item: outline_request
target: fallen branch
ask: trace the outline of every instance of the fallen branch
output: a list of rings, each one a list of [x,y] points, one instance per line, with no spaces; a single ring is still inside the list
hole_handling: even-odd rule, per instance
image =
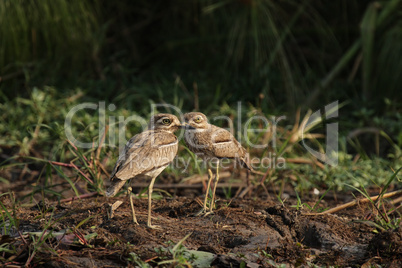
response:
[[[184,184],[193,184],[208,180],[208,174],[200,175],[197,174],[183,179]],[[232,172],[226,171],[219,173],[219,179],[228,178],[232,176]]]
[[[325,168],[324,164],[323,164],[317,160],[308,159],[304,158],[285,158],[285,162],[289,163],[300,164],[308,164],[312,166],[317,166],[322,169],[326,169]],[[252,172],[263,176],[261,180],[261,186],[266,179],[271,169],[267,168],[266,172]]]
[[[73,168],[73,165],[72,164],[59,162],[53,161],[48,161],[49,163],[54,165],[68,167]]]
[[[383,195],[379,195],[373,196],[369,198],[360,199],[358,200],[354,200],[345,204],[340,205],[331,209],[327,210],[323,212],[317,213],[307,213],[302,215],[311,216],[312,216],[328,214],[334,213],[349,207],[362,203],[366,203],[370,201],[370,199],[373,201],[375,201],[382,196],[382,198],[389,198],[397,195],[402,194],[402,189],[393,192],[387,193]]]
[[[261,172],[253,169],[250,170],[251,173],[263,176],[265,176],[266,173],[265,172]]]
[[[402,196],[400,197],[395,199],[391,201],[391,205],[392,203],[394,205],[402,202]]]
[[[203,183],[191,184],[179,184],[171,183],[169,184],[156,184],[154,185],[154,189],[198,189],[203,187]],[[216,188],[236,188],[248,186],[244,183],[218,183]],[[134,183],[131,188],[145,188],[149,186],[149,183]]]
[[[299,164],[309,164],[313,166],[315,165],[321,168],[322,169],[326,168],[325,167],[323,164],[316,160],[314,160],[303,158],[287,158],[286,157],[285,162]]]

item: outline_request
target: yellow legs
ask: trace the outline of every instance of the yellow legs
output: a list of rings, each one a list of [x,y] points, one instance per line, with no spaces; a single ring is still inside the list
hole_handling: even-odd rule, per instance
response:
[[[213,191],[212,199],[210,205],[210,209],[209,213],[213,213],[213,208],[215,204],[215,194],[217,186],[219,179],[219,161],[218,159],[217,165],[215,177],[215,181]]]
[[[148,228],[157,229],[161,229],[161,227],[157,225],[152,225],[151,222],[151,218],[152,200],[152,196],[153,188],[156,177],[152,178],[152,179],[148,188],[148,213],[147,226]]]
[[[215,200],[215,194],[217,186],[219,179],[219,162],[218,160],[216,171],[214,185],[212,193],[212,198],[209,207],[209,212],[207,212],[207,202],[209,195],[209,191],[211,184],[211,182],[213,178],[213,174],[210,168],[208,168],[208,173],[209,175],[205,197],[203,205],[203,209],[194,215],[196,216],[203,215],[205,216],[209,214],[213,213],[213,209]]]
[[[137,224],[138,226],[139,224],[136,218],[135,211],[134,207],[131,193],[132,191],[132,187],[128,187],[128,189],[127,189],[130,200],[130,202],[133,218],[133,222]]]
[[[151,220],[152,200],[152,196],[153,188],[156,177],[152,179],[150,184],[148,188],[148,211],[147,226],[148,228],[157,229],[161,229],[160,226],[154,225],[151,224]],[[128,187],[128,194],[130,198],[130,204],[132,212],[133,218],[133,222],[138,225],[139,224],[136,218],[135,211],[134,207],[131,193],[132,191],[132,187]]]

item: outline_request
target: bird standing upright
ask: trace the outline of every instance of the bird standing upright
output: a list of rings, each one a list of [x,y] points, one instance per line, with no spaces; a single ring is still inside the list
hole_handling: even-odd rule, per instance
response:
[[[252,170],[248,162],[248,154],[246,150],[234,137],[230,132],[224,129],[208,123],[207,117],[203,114],[198,112],[193,112],[184,114],[185,128],[184,140],[190,150],[205,161],[217,163],[213,192],[209,212],[207,212],[207,201],[209,189],[213,175],[211,169],[208,167],[209,178],[203,206],[201,213],[205,214],[212,213],[214,202],[216,189],[219,179],[219,160],[225,158],[235,159],[238,164],[250,170]]]
[[[147,226],[150,228],[160,228],[151,224],[151,207],[153,186],[156,178],[172,161],[176,155],[178,150],[178,139],[173,133],[181,127],[180,122],[176,116],[169,114],[155,114],[151,119],[147,130],[134,136],[127,142],[116,163],[110,178],[112,182],[111,186],[107,189],[106,194],[109,197],[113,196],[120,190],[127,180],[142,177],[151,179],[148,189],[148,213]],[[128,189],[133,216],[133,221],[138,224],[135,213],[131,195],[131,186]]]

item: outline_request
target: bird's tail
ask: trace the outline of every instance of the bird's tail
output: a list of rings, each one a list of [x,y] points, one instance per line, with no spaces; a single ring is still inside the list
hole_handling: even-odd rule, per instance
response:
[[[106,195],[107,197],[111,197],[116,195],[121,188],[122,188],[126,181],[115,178],[116,179],[112,180],[112,183],[108,189],[107,188]]]
[[[252,167],[250,161],[249,153],[246,153],[245,156],[240,158],[239,160],[241,167],[246,168],[251,171],[254,169]]]
[[[261,172],[256,170],[252,167],[249,155],[249,153],[246,153],[244,157],[240,158],[240,164],[242,167],[247,169],[252,173],[260,175],[265,175],[265,173]]]

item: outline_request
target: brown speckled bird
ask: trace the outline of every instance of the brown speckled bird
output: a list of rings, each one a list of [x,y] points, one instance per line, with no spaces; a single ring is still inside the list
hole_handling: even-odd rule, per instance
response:
[[[126,144],[124,149],[120,154],[119,158],[113,170],[110,178],[112,182],[111,186],[107,190],[106,194],[108,197],[113,196],[120,190],[127,180],[143,177],[151,179],[148,189],[148,215],[147,226],[150,228],[160,228],[151,224],[151,209],[153,185],[157,176],[166,168],[176,155],[178,150],[178,139],[173,133],[181,127],[180,122],[176,116],[169,114],[157,114],[152,117],[147,130],[132,137]],[[131,186],[128,190],[130,197],[130,202],[133,214],[133,221],[138,224],[135,213],[131,195]]]
[[[237,163],[246,168],[251,169],[250,165],[248,163],[248,154],[246,150],[234,137],[230,132],[224,129],[208,123],[208,119],[204,114],[197,112],[193,112],[184,114],[185,126],[186,130],[184,135],[184,139],[189,149],[205,161],[213,162],[217,163],[216,168],[215,181],[213,189],[212,199],[209,208],[209,212],[207,212],[207,201],[209,189],[213,175],[211,169],[208,169],[209,176],[203,209],[199,214],[207,214],[212,213],[214,202],[216,189],[219,178],[219,161],[224,158],[235,159]]]

